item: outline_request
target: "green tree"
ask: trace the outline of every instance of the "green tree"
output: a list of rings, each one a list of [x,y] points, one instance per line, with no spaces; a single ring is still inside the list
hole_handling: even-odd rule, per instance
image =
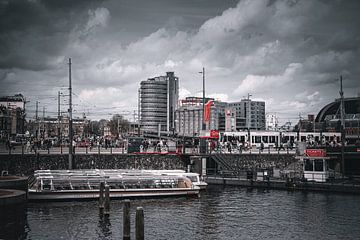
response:
[[[114,136],[119,136],[119,132],[121,134],[127,133],[129,131],[130,125],[129,121],[125,119],[122,115],[118,114],[114,114],[112,118],[109,123],[111,134]]]

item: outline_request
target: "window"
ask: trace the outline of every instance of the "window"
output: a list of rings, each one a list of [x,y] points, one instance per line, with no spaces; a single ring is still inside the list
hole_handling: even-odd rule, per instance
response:
[[[316,160],[315,161],[315,171],[322,171],[320,172],[324,171],[323,166],[323,160],[322,159],[318,160],[320,159]]]
[[[305,165],[305,171],[313,171],[313,161],[309,159],[304,159]]]
[[[261,136],[255,136],[255,143],[261,143]]]

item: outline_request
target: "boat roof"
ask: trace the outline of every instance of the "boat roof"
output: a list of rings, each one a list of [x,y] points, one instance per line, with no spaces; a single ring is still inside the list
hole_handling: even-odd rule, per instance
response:
[[[158,180],[167,179],[178,179],[183,178],[182,174],[186,172],[181,170],[176,171],[166,170],[162,171],[142,170],[113,169],[87,169],[85,170],[36,170],[34,173],[34,178],[38,180],[42,179],[59,180],[69,180],[74,181],[78,180],[81,181],[85,180],[89,181],[93,180],[98,181],[104,180],[109,181],[113,180],[148,179],[160,179]]]

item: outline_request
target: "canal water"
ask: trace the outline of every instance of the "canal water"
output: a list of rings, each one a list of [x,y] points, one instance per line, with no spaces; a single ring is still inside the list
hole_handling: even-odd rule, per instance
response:
[[[326,193],[278,191],[274,190],[266,191],[254,189],[250,191],[245,188],[212,186],[198,198],[178,198],[131,200],[132,239],[134,239],[134,225],[136,207],[143,206],[145,215],[145,239],[160,239],[181,240],[188,239],[294,239],[360,239],[360,196]],[[97,201],[75,202],[29,203],[25,206],[14,209],[9,208],[1,210],[0,239],[122,239],[122,200],[111,200],[111,213],[109,219],[99,217]]]

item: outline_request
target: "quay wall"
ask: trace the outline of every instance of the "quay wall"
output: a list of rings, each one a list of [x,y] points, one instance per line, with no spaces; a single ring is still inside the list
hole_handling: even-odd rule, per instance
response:
[[[74,168],[81,169],[91,169],[93,168],[102,169],[182,169],[186,170],[189,163],[191,163],[190,158],[193,155],[149,154],[76,154],[74,157],[75,161]],[[38,169],[67,169],[68,165],[68,155],[64,154],[23,154],[15,154],[9,155],[5,154],[0,156],[0,172],[4,170],[8,171],[10,175],[17,175],[28,176]],[[282,169],[295,160],[294,155],[288,154],[237,154],[221,154],[229,164],[238,168],[278,168]],[[208,158],[212,155],[204,155]],[[197,165],[196,161],[193,165]]]
[[[279,180],[259,181],[255,181],[247,179],[233,178],[227,178],[216,176],[209,176],[206,178],[206,182],[211,185],[228,185],[245,187],[249,189],[255,188],[266,189],[273,189],[295,191],[305,191],[328,192],[349,193],[356,194],[360,194],[360,184],[357,182],[326,182],[322,183],[316,182],[290,182]]]
[[[147,155],[125,154],[100,154],[102,155],[94,154],[76,154],[74,157],[74,165],[76,169],[141,169],[186,169],[188,162],[186,159],[176,155]],[[4,170],[7,171],[10,175],[29,176],[36,170],[41,169],[68,169],[68,155],[54,154],[37,154],[39,155],[31,154],[17,155],[13,155],[0,155],[0,172]]]

